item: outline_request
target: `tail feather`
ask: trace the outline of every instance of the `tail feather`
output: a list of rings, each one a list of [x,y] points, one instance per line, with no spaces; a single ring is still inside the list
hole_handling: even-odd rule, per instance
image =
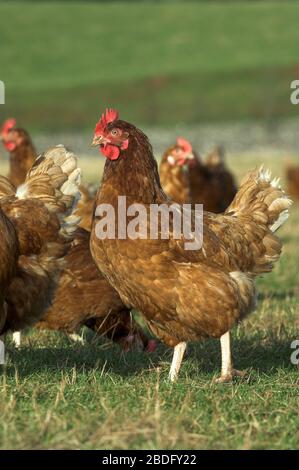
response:
[[[240,188],[231,204],[226,211],[226,213],[235,216],[248,215],[258,224],[266,225],[272,233],[276,232],[287,219],[289,215],[289,208],[292,202],[282,189],[278,178],[271,179],[271,174],[269,170],[265,170],[262,166],[259,170],[255,170],[246,175],[241,183]]]
[[[24,184],[19,187],[16,192],[17,199],[37,199],[44,204],[49,211],[58,215],[60,221],[61,227],[60,233],[67,238],[73,234],[81,219],[72,215],[71,214],[80,197],[79,187],[81,180],[81,171],[77,166],[77,160],[76,156],[61,145],[59,145],[50,149],[38,158],[32,168],[28,173]]]
[[[241,183],[240,188],[231,204],[226,211],[226,215],[238,218],[242,224],[245,236],[248,240],[252,240],[252,248],[254,255],[254,262],[250,270],[251,273],[255,275],[271,271],[275,262],[279,259],[281,253],[282,243],[275,233],[285,222],[289,216],[289,208],[292,203],[291,199],[283,191],[277,178],[271,180],[271,172],[262,168],[249,173]]]
[[[47,208],[52,212],[65,212],[70,213],[78,200],[80,194],[78,189],[81,181],[81,171],[77,166],[77,160],[76,156],[61,145],[59,145],[50,149],[44,154],[39,157],[32,168],[28,173],[25,182],[17,189],[16,196],[20,199],[28,199],[37,198],[44,203]]]
[[[0,199],[8,196],[12,196],[16,194],[15,193],[16,190],[14,186],[6,177],[2,176],[0,176]]]

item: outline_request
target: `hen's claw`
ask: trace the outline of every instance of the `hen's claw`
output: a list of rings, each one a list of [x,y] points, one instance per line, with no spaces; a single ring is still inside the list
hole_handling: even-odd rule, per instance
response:
[[[220,376],[219,378],[215,379],[215,383],[219,384],[220,383],[228,383],[232,382],[234,377],[242,377],[246,376],[247,372],[245,371],[241,371],[234,369],[231,370],[231,371],[227,373]]]

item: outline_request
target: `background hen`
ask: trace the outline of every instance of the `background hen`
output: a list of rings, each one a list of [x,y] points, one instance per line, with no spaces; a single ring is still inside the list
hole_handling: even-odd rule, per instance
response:
[[[214,185],[219,188],[219,197],[218,202],[214,202],[218,205],[218,210],[211,211],[218,213],[223,212],[229,205],[231,203],[237,192],[237,188],[236,183],[234,177],[232,173],[227,167],[225,161],[225,152],[223,147],[218,145],[207,156],[205,162],[205,166],[209,171],[212,176],[212,180],[214,181]]]
[[[5,148],[9,153],[9,173],[8,178],[15,187],[17,187],[25,181],[27,173],[35,162],[37,155],[36,151],[29,134],[25,129],[15,127],[17,122],[13,119],[9,119],[5,121],[0,133]]]
[[[210,157],[207,163],[203,163],[200,158],[193,150],[191,145],[186,139],[178,138],[176,144],[168,148],[165,152],[161,161],[159,170],[161,183],[164,190],[171,199],[181,204],[186,203],[199,204],[203,204],[204,210],[211,212],[218,213],[224,212],[232,200],[236,192],[236,186],[232,175],[225,165],[224,161],[216,151]]]
[[[293,164],[288,164],[286,168],[287,189],[289,194],[296,200],[298,201],[299,199],[299,167]]]

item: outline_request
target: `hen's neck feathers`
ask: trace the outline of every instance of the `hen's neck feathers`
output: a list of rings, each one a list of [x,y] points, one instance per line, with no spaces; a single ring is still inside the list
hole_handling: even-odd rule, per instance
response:
[[[119,121],[115,125],[123,128],[129,132],[129,146],[127,150],[123,150],[119,158],[115,161],[107,160],[105,165],[102,183],[98,198],[98,203],[108,202],[112,204],[115,202],[111,199],[111,195],[118,196],[125,196],[132,201],[147,204],[158,202],[166,201],[167,199],[161,187],[158,171],[157,163],[153,155],[152,147],[147,137],[143,132],[131,125],[123,121]]]
[[[25,158],[36,158],[37,154],[37,153],[31,141],[25,141],[17,147],[16,148],[15,150],[11,152],[11,157],[16,160],[22,160]]]

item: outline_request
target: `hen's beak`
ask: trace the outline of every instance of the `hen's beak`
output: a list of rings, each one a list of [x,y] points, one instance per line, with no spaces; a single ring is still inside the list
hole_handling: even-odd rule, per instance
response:
[[[92,147],[98,146],[105,143],[105,141],[104,137],[100,135],[101,136],[94,136],[94,138],[91,144]]]

